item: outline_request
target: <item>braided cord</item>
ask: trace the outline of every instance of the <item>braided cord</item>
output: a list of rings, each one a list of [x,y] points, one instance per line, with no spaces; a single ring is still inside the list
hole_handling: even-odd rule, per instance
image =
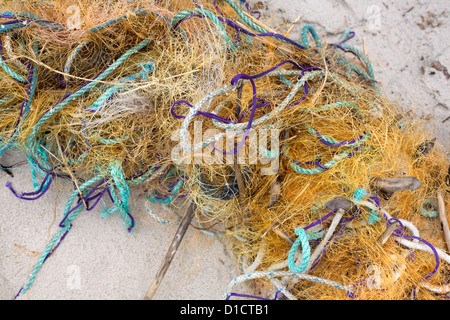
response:
[[[309,242],[307,236],[305,232],[302,228],[298,228],[294,231],[298,236],[298,237],[292,246],[289,252],[288,257],[288,263],[289,269],[293,272],[301,273],[305,271],[309,265],[310,255],[311,252]],[[302,249],[302,257],[301,261],[299,265],[295,265],[295,255],[300,245]]]

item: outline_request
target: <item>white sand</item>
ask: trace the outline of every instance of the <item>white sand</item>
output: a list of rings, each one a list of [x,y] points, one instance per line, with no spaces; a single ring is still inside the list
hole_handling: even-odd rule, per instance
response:
[[[266,15],[273,11],[272,26],[302,17],[291,33],[298,36],[301,26],[306,23],[312,24],[320,34],[335,42],[340,39],[340,33],[346,26],[357,33],[350,43],[361,50],[363,37],[367,53],[373,65],[376,77],[389,97],[398,101],[407,109],[413,110],[416,115],[430,117],[430,128],[440,143],[450,149],[450,119],[445,121],[450,116],[449,81],[442,73],[431,67],[431,61],[439,60],[442,65],[450,67],[450,26],[447,12],[448,0],[434,1],[384,1],[270,0]],[[138,224],[135,234],[129,234],[120,218],[114,214],[108,219],[101,218],[99,208],[89,212],[82,211],[74,221],[72,229],[57,250],[44,264],[28,294],[18,299],[142,299],[154,277],[177,227],[162,225],[150,218],[145,211],[142,191],[133,190],[132,213]],[[29,202],[17,199],[4,185],[9,180],[18,191],[33,191],[28,165],[23,165],[14,171],[14,179],[0,172],[0,277],[0,299],[12,299],[25,282],[38,257],[55,231],[70,192],[70,185],[57,183],[41,199]],[[190,227],[188,232],[154,299],[221,299],[227,284],[239,273],[219,241]],[[14,164],[19,158],[8,152],[1,159],[2,165]],[[421,16],[431,21],[420,28]],[[428,12],[437,16],[432,18]],[[380,22],[377,26],[377,16]]]

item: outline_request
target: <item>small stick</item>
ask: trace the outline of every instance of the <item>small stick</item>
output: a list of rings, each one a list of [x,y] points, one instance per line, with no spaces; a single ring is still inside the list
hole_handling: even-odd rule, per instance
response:
[[[286,38],[287,37],[294,27],[297,22],[301,19],[301,16],[298,16],[291,24],[291,25],[287,31],[283,34]]]
[[[281,217],[282,217],[289,211],[284,211],[279,215],[277,216],[269,227],[263,234],[261,237],[262,238],[271,230],[280,223],[279,221]],[[307,188],[310,184],[311,183],[310,181],[296,197],[292,202],[292,203],[296,203],[295,202],[298,198]]]
[[[397,228],[398,224],[399,223],[395,222],[391,224],[386,229],[380,236],[377,241],[382,245],[385,243],[395,230]]]
[[[363,48],[363,52],[365,56],[369,59],[366,48],[365,37],[362,37]]]
[[[262,22],[251,15],[245,12],[243,12],[250,20],[261,27],[265,29],[269,32],[274,33],[279,33],[277,32],[266,25]]]
[[[447,251],[450,252],[450,231],[446,213],[445,203],[443,195],[442,190],[438,190],[437,193],[437,197],[439,208],[439,214],[442,226],[447,247]]]
[[[420,79],[431,91],[436,92],[438,91],[430,85],[422,78]]]
[[[10,168],[5,167],[0,164],[0,169],[2,170],[9,175],[9,176],[14,177],[13,173],[9,170]]]
[[[310,257],[310,261],[308,267],[305,272],[309,272],[314,264],[321,254],[326,245],[331,238],[336,229],[336,228],[339,223],[345,212],[345,210],[341,208],[339,209],[338,209],[327,232],[322,240]]]
[[[295,244],[294,243],[294,239],[293,241],[286,233],[282,231],[277,228],[273,230],[273,231],[283,239],[289,243],[291,245]]]
[[[191,202],[188,207],[184,217],[183,218],[168,249],[168,250],[160,268],[157,273],[144,298],[144,300],[151,300],[155,294],[161,283],[164,277],[183,238],[195,214],[195,210],[196,208],[195,204]]]

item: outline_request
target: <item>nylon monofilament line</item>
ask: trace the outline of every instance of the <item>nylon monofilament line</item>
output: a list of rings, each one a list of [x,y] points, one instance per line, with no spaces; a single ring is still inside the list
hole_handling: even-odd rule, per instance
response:
[[[232,259],[242,272],[224,291],[224,298],[241,297],[296,299],[409,299],[444,300],[449,291],[444,231],[434,229],[443,202],[448,208],[448,161],[441,146],[427,134],[419,120],[407,115],[401,106],[386,97],[364,52],[351,45],[354,33],[346,28],[338,40],[325,41],[312,25],[303,25],[299,39],[279,33],[265,24],[264,17],[255,18],[250,4],[245,1],[117,1],[106,9],[103,2],[84,0],[77,3],[84,15],[79,25],[67,24],[67,14],[56,5],[25,2],[16,5],[6,4],[0,14],[0,155],[6,150],[17,150],[26,156],[32,176],[32,191],[17,190],[12,176],[6,187],[13,195],[27,202],[41,197],[59,180],[69,180],[73,186],[56,232],[42,252],[17,296],[30,292],[41,267],[69,233],[78,215],[103,205],[102,216],[119,215],[128,232],[136,232],[136,223],[128,201],[136,187],[144,190],[147,204],[160,203],[174,210],[184,203],[193,203],[193,222],[201,231],[219,238],[233,252]],[[158,213],[142,208],[163,225],[169,222]],[[173,252],[157,280],[158,286],[172,258]],[[444,198],[436,199],[438,189]]]

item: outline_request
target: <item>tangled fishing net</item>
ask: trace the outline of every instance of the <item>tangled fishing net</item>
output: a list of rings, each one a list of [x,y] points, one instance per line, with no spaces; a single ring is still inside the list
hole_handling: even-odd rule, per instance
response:
[[[32,172],[34,192],[18,192],[10,181],[7,186],[17,197],[27,200],[38,199],[49,189],[56,178],[73,182],[73,191],[62,214],[59,230],[44,250],[20,294],[29,290],[41,266],[68,233],[76,216],[85,210],[91,210],[109,198],[112,205],[101,210],[103,215],[120,214],[129,233],[135,229],[135,223],[127,201],[133,188],[144,188],[149,203],[160,202],[176,207],[190,201],[196,204],[196,223],[200,229],[220,237],[231,250],[243,273],[225,288],[225,298],[244,296],[257,298],[330,299],[444,299],[450,290],[449,277],[450,259],[439,220],[439,210],[448,209],[449,164],[441,147],[422,130],[421,124],[384,96],[369,61],[361,51],[348,44],[355,33],[345,29],[338,43],[324,43],[311,25],[303,26],[301,39],[294,39],[271,30],[251,14],[251,9],[246,1],[102,1],[83,0],[74,8],[82,12],[83,24],[72,20],[62,1],[3,2],[0,17],[0,104],[0,155],[12,148],[26,154]]]

